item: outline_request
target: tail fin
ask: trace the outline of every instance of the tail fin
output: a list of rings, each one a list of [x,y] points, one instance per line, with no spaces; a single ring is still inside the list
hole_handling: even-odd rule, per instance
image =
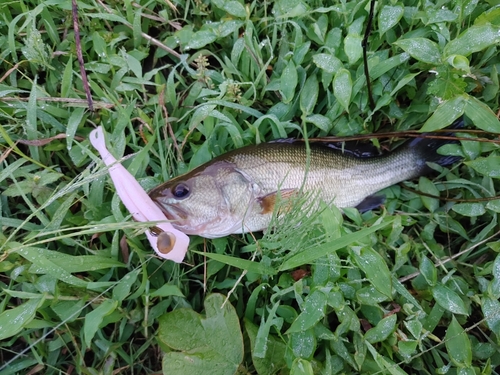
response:
[[[440,147],[446,144],[455,144],[459,142],[455,140],[429,138],[416,138],[408,143],[407,147],[417,153],[421,158],[423,162],[432,162],[444,166],[449,166],[463,159],[459,156],[441,155],[436,152]],[[460,129],[464,127],[464,121],[462,117],[453,123],[448,129]],[[455,135],[452,132],[440,134],[446,136]],[[430,133],[423,133],[424,136]]]

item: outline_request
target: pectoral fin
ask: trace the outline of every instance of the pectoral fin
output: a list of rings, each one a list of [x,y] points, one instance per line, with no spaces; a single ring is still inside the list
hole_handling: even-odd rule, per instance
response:
[[[273,192],[262,197],[258,199],[260,203],[262,209],[261,214],[265,214],[272,213],[275,209],[276,203],[281,200],[282,202],[291,198],[295,194],[297,189],[284,189],[279,191]]]

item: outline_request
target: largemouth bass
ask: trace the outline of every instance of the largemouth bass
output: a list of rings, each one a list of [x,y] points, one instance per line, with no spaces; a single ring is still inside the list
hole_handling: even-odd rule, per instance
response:
[[[300,192],[313,193],[315,199],[334,204],[340,209],[350,207],[372,208],[382,203],[383,198],[374,198],[375,193],[396,183],[418,177],[430,171],[427,161],[449,166],[458,158],[439,155],[436,150],[447,142],[433,139],[417,138],[385,155],[367,158],[357,157],[352,153],[332,148],[326,143],[310,143],[309,165],[304,141],[291,141],[264,143],[240,148],[219,156],[187,173],[158,186],[149,193],[151,198],[159,206],[175,228],[187,234],[193,234],[209,238],[217,238],[232,234],[265,230],[269,227],[278,197],[284,199]]]

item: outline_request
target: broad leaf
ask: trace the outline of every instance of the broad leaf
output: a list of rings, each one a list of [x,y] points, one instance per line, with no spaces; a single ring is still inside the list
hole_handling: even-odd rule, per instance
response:
[[[403,6],[399,5],[394,6],[384,5],[380,11],[378,16],[379,30],[379,34],[383,34],[393,27],[398,24],[404,13],[404,9]]]
[[[313,56],[313,61],[317,67],[329,73],[336,73],[339,69],[343,67],[342,63],[336,56],[329,54],[324,53],[320,53]]]
[[[488,157],[484,157],[478,158],[474,160],[465,162],[465,164],[472,168],[481,174],[489,177],[496,178],[500,178],[500,156],[490,155]]]
[[[430,286],[432,286],[436,285],[437,281],[437,271],[435,266],[431,260],[424,256],[421,261],[419,269],[422,275]]]
[[[469,56],[471,54],[482,50],[492,45],[494,45],[500,42],[500,26],[488,25],[482,25],[478,26],[472,26],[465,31],[457,38],[449,42],[444,49],[444,55],[448,56],[456,54],[465,56]]]
[[[287,332],[289,333],[294,332],[304,331],[309,329],[313,327],[319,320],[323,318],[325,314],[325,310],[327,303],[327,296],[321,290],[316,290],[304,300],[304,305],[300,314],[295,320],[292,325]]]
[[[86,315],[84,322],[83,335],[84,340],[87,347],[90,347],[92,341],[99,328],[105,317],[113,312],[118,307],[118,302],[114,300],[107,299],[92,311]]]
[[[393,43],[398,46],[411,55],[415,59],[425,63],[432,64],[439,64],[441,61],[441,55],[437,44],[429,39],[423,38],[412,38],[408,39],[401,39]]]
[[[472,362],[472,353],[471,344],[469,339],[466,333],[463,329],[458,322],[455,317],[452,317],[452,320],[446,332],[445,339],[445,345],[451,360],[454,364],[460,367],[471,366]]]
[[[22,330],[28,323],[32,321],[38,308],[40,307],[44,300],[42,297],[38,299],[32,299],[27,302],[16,307],[15,308],[6,310],[0,314],[0,341],[13,336]]]
[[[366,341],[372,344],[386,340],[396,329],[397,315],[393,314],[383,319],[374,327],[370,329],[366,332],[365,337]]]
[[[463,301],[459,295],[455,292],[442,284],[438,284],[432,288],[432,293],[434,298],[437,304],[438,304],[445,309],[455,314],[468,315],[468,312]]]
[[[485,207],[483,203],[458,203],[451,207],[453,211],[465,216],[472,217],[482,216],[486,211]]]
[[[369,247],[352,247],[351,254],[359,268],[366,274],[368,280],[376,289],[387,297],[392,298],[392,281],[390,272],[385,261],[376,251]]]
[[[319,88],[318,81],[316,75],[311,75],[306,81],[300,95],[300,108],[304,115],[308,115],[312,113],[316,104],[318,98],[318,94]]]
[[[160,317],[158,338],[173,350],[163,355],[163,374],[169,374],[187,375],[192,374],[234,375],[243,358],[243,339],[237,314],[232,305],[228,302],[223,306],[225,298],[222,294],[211,294],[205,300],[205,318],[191,309],[182,308],[175,310]]]
[[[474,123],[477,127],[488,132],[500,133],[500,122],[494,112],[485,104],[477,99],[473,97],[469,97],[465,107],[465,112],[466,116],[470,118]]]
[[[272,375],[278,373],[281,369],[286,368],[285,355],[286,346],[282,340],[271,335],[268,335],[267,340],[267,348],[265,358],[260,358],[253,355],[258,329],[259,328],[248,320],[245,320],[245,328],[250,340],[252,355],[252,361],[258,374],[261,375]]]
[[[482,310],[487,324],[490,330],[500,339],[500,313],[499,315],[500,307],[500,303],[498,299],[494,299],[489,297],[482,298]]]
[[[349,112],[349,105],[351,100],[352,90],[352,82],[350,72],[346,69],[341,68],[336,74],[333,81],[333,85],[334,95],[346,112]]]
[[[280,87],[281,94],[283,95],[283,102],[288,103],[294,98],[295,92],[296,87],[298,83],[298,78],[297,69],[292,60],[290,60],[284,70],[281,76]]]
[[[459,96],[453,99],[448,100],[439,105],[432,115],[425,123],[421,129],[422,132],[429,132],[444,128],[448,126],[461,116],[464,112],[467,98],[463,96]]]

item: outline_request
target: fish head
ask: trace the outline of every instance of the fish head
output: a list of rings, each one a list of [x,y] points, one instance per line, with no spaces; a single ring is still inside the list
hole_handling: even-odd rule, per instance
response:
[[[170,180],[152,190],[149,194],[151,198],[160,208],[175,228],[187,234],[194,234],[209,238],[216,238],[240,232],[245,218],[258,189],[244,173],[239,170],[230,162],[219,161],[207,166],[200,167],[186,174]]]

